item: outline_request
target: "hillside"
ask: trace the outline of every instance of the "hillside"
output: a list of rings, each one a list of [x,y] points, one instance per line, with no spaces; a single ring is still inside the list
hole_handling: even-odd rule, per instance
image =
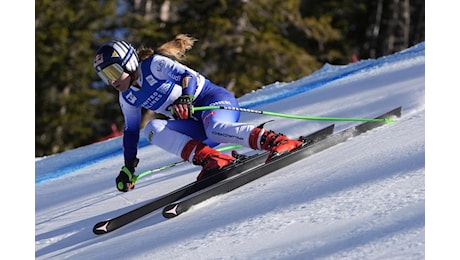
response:
[[[425,44],[421,43],[400,53],[378,59],[361,61],[344,66],[325,65],[321,70],[292,82],[277,82],[239,98],[242,107],[298,115],[356,118],[371,118],[402,105],[403,115],[397,122],[386,125],[314,155],[227,194],[216,197],[198,205],[177,218],[166,221],[158,211],[110,234],[97,236],[91,232],[95,222],[116,216],[194,180],[199,171],[199,167],[184,164],[157,172],[140,180],[135,189],[127,193],[118,193],[113,182],[122,164],[121,139],[116,138],[44,158],[36,158],[35,193],[35,259],[292,259],[425,259]],[[240,121],[257,124],[274,119],[267,127],[293,137],[314,131],[332,122],[299,120],[244,113]],[[181,160],[141,141],[140,145],[138,173]],[[354,122],[336,122],[336,132],[358,123]],[[251,152],[248,148],[239,152]]]

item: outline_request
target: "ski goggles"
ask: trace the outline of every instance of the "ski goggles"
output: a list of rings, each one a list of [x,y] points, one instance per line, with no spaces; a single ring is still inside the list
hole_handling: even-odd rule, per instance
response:
[[[118,63],[114,63],[110,65],[101,70],[102,71],[97,72],[97,74],[105,83],[105,84],[109,85],[110,82],[118,80],[121,76],[124,71],[124,70],[121,65],[118,64]]]

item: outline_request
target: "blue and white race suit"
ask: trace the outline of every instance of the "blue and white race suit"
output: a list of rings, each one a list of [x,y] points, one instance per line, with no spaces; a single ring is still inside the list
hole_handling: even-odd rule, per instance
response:
[[[169,108],[176,99],[182,95],[186,94],[194,97],[193,106],[211,106],[215,105],[239,107],[238,102],[234,96],[224,88],[216,85],[197,72],[174,60],[161,55],[155,55],[139,63],[139,77],[137,82],[140,87],[132,86],[125,91],[120,93],[119,100],[124,117],[125,125],[123,140],[124,159],[132,159],[136,157],[140,133],[141,117],[141,107],[166,115],[171,115]],[[239,144],[249,147],[248,139],[250,133],[254,126],[249,124],[238,123],[240,112],[231,110],[208,110],[204,111],[196,111],[189,120],[165,120],[155,119],[147,123],[144,129],[144,133],[149,142],[171,153],[180,156],[182,149],[187,142],[193,139],[201,141],[212,147],[222,143],[230,143]],[[188,81],[187,86],[183,88],[183,81],[186,76]]]

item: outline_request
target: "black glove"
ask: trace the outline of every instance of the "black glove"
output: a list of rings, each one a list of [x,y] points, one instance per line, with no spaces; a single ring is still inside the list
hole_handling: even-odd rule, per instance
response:
[[[137,179],[137,177],[134,173],[139,160],[138,158],[133,158],[135,159],[125,160],[125,165],[122,167],[120,172],[116,179],[116,186],[119,191],[126,192],[132,189],[134,189],[134,184]]]
[[[192,98],[188,95],[182,95],[173,102],[172,107],[172,113],[174,118],[177,119],[186,119],[190,118],[193,113],[193,109]]]

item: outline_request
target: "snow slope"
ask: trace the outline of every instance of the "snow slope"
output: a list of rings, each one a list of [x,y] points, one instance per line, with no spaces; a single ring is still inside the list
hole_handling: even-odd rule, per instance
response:
[[[224,195],[218,196],[198,205],[175,219],[165,220],[158,211],[110,234],[97,236],[92,233],[93,225],[102,220],[114,217],[194,180],[200,168],[189,164],[182,164],[147,176],[139,181],[135,189],[127,193],[121,193],[116,190],[114,180],[122,164],[121,139],[117,138],[43,158],[35,158],[35,259],[334,259],[425,259],[425,43],[421,43],[399,53],[373,60],[365,60],[344,66],[327,65],[311,75],[289,83],[277,82],[239,98],[242,106],[261,110],[299,115],[357,118],[372,118],[399,106],[403,107],[403,115],[398,121],[369,132],[307,158]],[[258,124],[274,118],[266,127],[293,137],[312,132],[331,123],[326,121],[307,121],[244,113],[240,121]],[[142,141],[140,145],[138,173],[181,160]],[[336,132],[359,123],[356,122],[336,122]],[[245,148],[239,152],[253,152]]]

